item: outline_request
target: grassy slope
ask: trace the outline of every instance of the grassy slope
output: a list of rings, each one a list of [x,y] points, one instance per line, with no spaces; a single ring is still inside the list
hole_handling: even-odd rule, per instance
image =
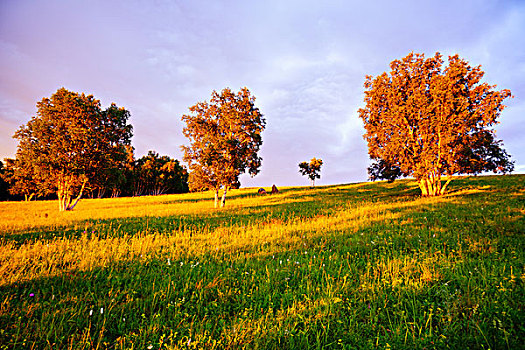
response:
[[[525,175],[462,178],[451,182],[449,195],[437,199],[419,198],[416,184],[407,180],[393,183],[368,183],[314,188],[288,188],[273,196],[258,196],[255,189],[232,191],[225,210],[212,210],[211,193],[81,201],[74,212],[57,213],[56,202],[0,203],[0,348],[27,348],[211,348],[472,348],[513,349],[523,347],[525,290]]]

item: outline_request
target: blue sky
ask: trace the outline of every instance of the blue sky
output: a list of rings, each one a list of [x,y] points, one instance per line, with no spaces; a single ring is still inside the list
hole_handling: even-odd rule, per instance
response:
[[[500,89],[509,88],[515,97],[508,101],[496,130],[506,149],[516,162],[516,172],[525,173],[525,51],[525,1],[288,1],[284,0],[254,1],[154,1],[138,0],[116,1],[1,0],[0,8],[0,158],[14,157],[17,142],[11,138],[15,131],[35,114],[37,101],[54,93],[60,87],[95,95],[106,108],[112,101],[130,110],[134,133],[133,143],[138,158],[151,149],[178,159],[183,158],[179,146],[187,142],[182,133],[181,116],[196,102],[209,99],[212,90],[249,88],[267,121],[261,153],[263,164],[260,174],[253,178],[241,176],[242,186],[307,185],[309,180],[299,175],[297,163],[316,157],[323,159],[324,164],[318,184],[346,183],[367,180],[366,168],[369,163],[366,144],[362,138],[363,130],[357,111],[363,104],[363,84],[365,75],[376,75],[388,70],[390,61],[405,56],[412,51],[430,56],[439,51],[445,56],[457,53],[473,65],[482,65],[486,81]]]

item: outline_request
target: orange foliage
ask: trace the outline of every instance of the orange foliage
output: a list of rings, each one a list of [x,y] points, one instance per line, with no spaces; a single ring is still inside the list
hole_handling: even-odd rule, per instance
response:
[[[238,187],[238,179],[241,174],[247,172],[254,177],[259,171],[263,159],[257,155],[262,143],[261,134],[265,127],[266,121],[261,113],[254,103],[255,98],[246,87],[236,93],[226,88],[219,93],[213,90],[210,102],[200,102],[189,108],[191,114],[182,116],[182,121],[186,123],[182,133],[190,140],[190,146],[181,146],[184,153],[184,160],[188,163],[190,171],[189,180],[190,190],[197,191],[212,188],[215,192],[215,205],[217,208],[219,188],[225,190],[220,205],[224,206],[226,193],[229,188]]]
[[[393,167],[398,167],[404,176],[415,176],[424,195],[442,195],[453,174],[460,173],[478,173],[485,170],[502,171],[511,171],[513,167],[506,152],[499,146],[501,141],[495,140],[491,127],[497,123],[497,119],[504,107],[503,100],[512,95],[509,90],[494,91],[495,87],[481,81],[484,74],[480,66],[472,67],[457,55],[449,57],[448,66],[444,67],[442,56],[437,52],[434,57],[425,59],[424,55],[412,53],[400,60],[395,60],[390,64],[391,72],[382,74],[376,77],[367,76],[365,83],[365,107],[359,110],[359,116],[363,120],[366,131],[364,137],[368,144],[370,158],[385,162]],[[443,186],[440,178],[445,175],[449,178]]]

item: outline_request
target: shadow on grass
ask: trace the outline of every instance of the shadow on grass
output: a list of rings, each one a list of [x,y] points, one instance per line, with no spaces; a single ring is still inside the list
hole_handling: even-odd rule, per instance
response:
[[[348,236],[334,235],[309,241],[309,253],[316,255],[314,268],[309,268],[301,248],[234,259],[228,264],[221,258],[205,257],[175,260],[169,266],[165,258],[143,262],[123,262],[85,272],[79,271],[53,277],[39,279],[0,288],[0,292],[7,308],[0,318],[6,327],[0,338],[3,344],[12,345],[17,333],[39,348],[67,347],[69,342],[77,345],[85,340],[88,348],[105,343],[113,347],[125,338],[124,344],[145,348],[152,344],[160,346],[164,334],[173,335],[172,342],[200,341],[200,346],[211,346],[211,340],[223,340],[223,346],[240,346],[248,344],[264,347],[308,348],[316,345],[327,346],[338,341],[363,347],[371,339],[382,346],[388,344],[421,347],[432,343],[455,347],[467,344],[474,347],[485,341],[473,325],[477,324],[493,337],[488,345],[494,346],[504,340],[504,334],[491,327],[490,319],[476,317],[474,307],[478,301],[492,297],[493,290],[469,291],[480,278],[456,278],[446,275],[447,284],[444,280],[431,282],[418,289],[379,284],[375,290],[363,290],[360,274],[366,274],[366,269],[379,263],[385,258],[386,245],[337,245]],[[441,308],[455,317],[454,322],[435,321],[428,327],[429,312]],[[419,336],[406,342],[404,332],[411,332],[410,325],[419,327]],[[406,253],[395,253],[399,261],[413,256]],[[506,334],[519,335],[519,329],[505,328]],[[293,262],[279,263],[290,258],[300,260],[299,266]],[[485,302],[480,308],[491,308]],[[236,330],[238,338],[230,337]],[[340,267],[351,263],[349,269]],[[472,261],[467,268],[472,270]]]
[[[374,193],[356,191],[353,185],[335,186],[319,187],[315,189],[295,188],[284,189],[279,194],[263,196],[255,195],[249,193],[236,195],[231,198],[240,198],[259,197],[261,200],[246,206],[232,208],[228,206],[222,209],[213,209],[203,214],[132,217],[126,217],[80,221],[72,225],[61,227],[39,227],[22,230],[16,230],[3,236],[3,241],[13,243],[18,246],[38,240],[48,240],[58,238],[78,238],[84,235],[96,235],[103,238],[134,234],[141,232],[156,232],[163,233],[177,231],[195,231],[207,229],[214,229],[225,224],[247,225],[262,219],[287,221],[298,218],[306,219],[320,215],[327,215],[338,209],[341,203],[356,203],[374,200]],[[167,201],[163,204],[170,205],[178,201]]]
[[[523,266],[525,225],[523,217],[523,196],[508,200],[505,189],[492,185],[494,192],[480,191],[457,195],[453,192],[449,201],[423,203],[413,207],[399,208],[403,203],[393,202],[391,210],[397,214],[392,220],[371,223],[355,231],[341,230],[290,233],[302,238],[291,242],[272,242],[266,246],[255,247],[249,243],[217,250],[201,256],[182,256],[168,262],[169,255],[148,259],[136,257],[88,271],[65,271],[62,275],[31,280],[0,287],[0,296],[3,301],[0,323],[7,326],[0,335],[1,344],[13,345],[16,337],[38,347],[67,347],[70,341],[78,345],[84,340],[89,348],[103,343],[118,348],[119,341],[138,348],[159,347],[162,342],[185,343],[198,341],[200,345],[210,347],[217,341],[223,341],[217,347],[308,348],[322,346],[337,348],[339,343],[365,348],[392,346],[416,348],[431,347],[519,347],[524,334],[521,324],[523,312],[523,283],[516,283],[510,292],[501,291],[513,284],[509,281],[500,287],[498,283],[509,277],[509,265]],[[401,284],[396,286],[384,282],[393,271],[378,268],[390,261],[410,261],[415,258],[414,270],[430,258],[436,271],[434,277],[417,288]],[[315,200],[307,200],[294,207],[289,204],[267,204],[261,211],[272,218],[300,213],[306,218],[315,217],[323,207]],[[233,209],[219,212],[214,218],[196,216],[188,227],[203,219],[205,227],[215,227],[226,223],[235,226],[261,220],[262,215],[242,215]],[[324,200],[359,202],[365,195],[352,189],[323,189]],[[412,189],[400,185],[381,187],[375,195],[390,197],[395,188],[400,194]],[[362,287],[366,281],[376,288]]]
[[[287,188],[276,195],[260,196],[250,190],[236,192],[229,199],[242,199],[257,197],[261,199],[246,206],[219,209],[200,214],[159,216],[127,217],[79,221],[73,225],[61,227],[40,227],[27,230],[18,230],[4,234],[3,241],[13,243],[17,246],[37,240],[48,240],[58,238],[74,239],[86,235],[96,235],[103,238],[135,234],[141,232],[157,232],[162,233],[207,230],[212,230],[225,225],[244,225],[263,220],[271,221],[278,220],[285,222],[299,218],[306,219],[322,215],[330,215],[341,208],[341,203],[348,205],[375,202],[392,202],[413,201],[420,197],[418,186],[413,180],[401,180],[393,183],[383,182],[325,186],[310,189],[305,187]],[[491,177],[468,177],[456,179],[450,183],[447,196],[476,196],[481,199],[490,190],[504,196],[510,191],[518,192],[523,189],[523,176],[493,176]],[[170,205],[178,201],[167,201],[163,204]]]

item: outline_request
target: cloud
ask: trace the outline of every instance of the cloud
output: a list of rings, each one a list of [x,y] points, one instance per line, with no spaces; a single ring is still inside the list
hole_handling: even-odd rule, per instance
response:
[[[181,159],[180,145],[185,143],[180,118],[196,102],[209,99],[211,91],[229,87],[236,90],[246,85],[257,98],[256,102],[268,121],[261,153],[264,159],[261,173],[253,179],[242,177],[243,185],[257,186],[266,184],[289,185],[304,183],[296,165],[315,156],[325,160],[320,184],[366,180],[367,148],[362,138],[363,128],[356,112],[363,103],[363,83],[365,74],[377,75],[389,69],[389,62],[413,51],[433,55],[437,50],[446,55],[458,53],[475,65],[482,64],[489,82],[512,90],[515,97],[504,112],[498,133],[520,167],[525,161],[525,146],[518,131],[523,130],[525,54],[520,48],[525,44],[525,4],[511,1],[505,3],[479,0],[430,2],[412,1],[400,2],[322,1],[201,1],[197,2],[167,1],[96,1],[87,3],[55,1],[39,2],[20,0],[1,2],[0,7],[0,63],[3,68],[0,81],[0,158],[15,155],[11,135],[34,114],[36,102],[61,87],[93,94],[106,106],[113,101],[131,111],[134,128],[134,142],[139,157],[151,149]]]

